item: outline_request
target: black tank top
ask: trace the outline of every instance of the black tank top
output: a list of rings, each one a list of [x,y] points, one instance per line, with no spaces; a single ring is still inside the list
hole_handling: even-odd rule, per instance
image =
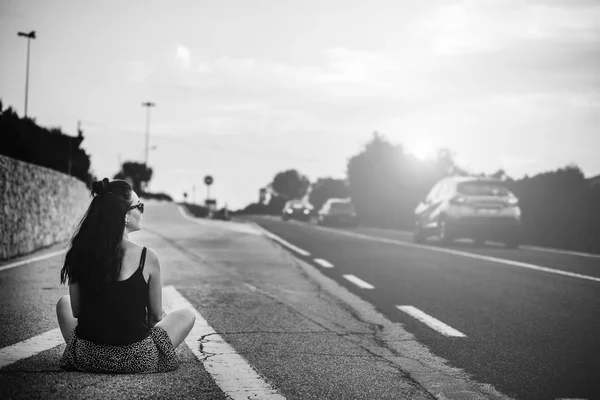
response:
[[[130,344],[144,339],[151,333],[146,321],[146,315],[149,299],[148,285],[143,275],[146,253],[145,246],[142,251],[138,269],[126,280],[113,282],[97,293],[81,293],[81,310],[75,334],[80,338],[95,342],[113,345],[121,345]]]

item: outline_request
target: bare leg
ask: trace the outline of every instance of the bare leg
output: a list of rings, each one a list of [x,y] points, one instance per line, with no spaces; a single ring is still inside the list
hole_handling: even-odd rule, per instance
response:
[[[72,313],[70,296],[65,294],[58,302],[56,307],[57,317],[60,329],[65,342],[69,342],[68,341],[73,330],[77,326],[78,320],[74,318]]]
[[[186,309],[180,309],[165,316],[156,326],[165,330],[174,346],[175,347],[182,343],[189,333],[194,325],[196,316],[192,310]]]

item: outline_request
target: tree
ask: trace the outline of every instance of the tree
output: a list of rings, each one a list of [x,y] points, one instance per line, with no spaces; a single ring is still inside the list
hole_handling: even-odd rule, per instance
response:
[[[362,152],[350,158],[347,167],[347,174],[351,199],[361,220],[367,223],[381,226],[411,228],[414,222],[414,209],[435,183],[445,176],[460,174],[466,174],[466,172],[458,168],[454,162],[452,152],[447,149],[440,149],[435,160],[422,161],[410,154],[406,154],[402,146],[392,144],[384,137],[375,131],[372,138],[365,146]]]
[[[310,184],[310,183],[307,177],[301,174],[296,169],[291,169],[276,174],[271,185],[272,189],[287,200],[296,199],[301,199],[306,193]]]
[[[326,201],[331,198],[345,198],[350,196],[348,185],[346,181],[342,179],[326,178],[319,178],[312,186],[309,196],[309,202],[314,206],[315,210],[319,210]]]
[[[129,161],[122,164],[122,169],[114,177],[114,179],[121,179],[129,181],[132,186],[134,191],[139,194],[142,193],[145,188],[152,177],[153,171],[143,163],[133,162]]]
[[[61,128],[47,128],[37,125],[33,118],[20,118],[11,107],[4,109],[4,104],[0,101],[0,150],[0,154],[29,163],[46,167],[76,177],[91,187],[92,177],[90,170],[90,157],[81,146],[84,139],[83,133],[80,129],[76,138],[63,132]]]

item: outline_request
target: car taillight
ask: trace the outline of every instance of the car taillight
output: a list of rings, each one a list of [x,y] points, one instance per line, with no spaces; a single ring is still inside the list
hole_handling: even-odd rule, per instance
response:
[[[519,200],[515,197],[512,197],[508,199],[508,205],[514,206],[518,204]]]
[[[454,196],[450,201],[451,204],[458,205],[462,205],[466,203],[466,199],[464,197],[460,196]]]

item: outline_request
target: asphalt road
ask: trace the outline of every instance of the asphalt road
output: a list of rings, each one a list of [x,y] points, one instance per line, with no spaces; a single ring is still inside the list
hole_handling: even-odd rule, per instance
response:
[[[330,280],[349,302],[342,302],[315,282],[326,279],[311,265],[301,262],[267,238],[253,225],[230,222],[194,220],[181,213],[174,203],[148,201],[144,218],[144,230],[131,235],[132,240],[156,250],[161,260],[163,286],[176,290],[214,330],[209,334],[204,333],[176,348],[181,361],[178,371],[144,375],[107,375],[62,371],[57,364],[66,345],[60,337],[48,339],[44,336],[57,330],[55,304],[68,288],[59,284],[59,273],[64,255],[51,255],[64,248],[64,244],[24,257],[25,264],[14,266],[16,259],[0,264],[0,399],[140,399],[157,398],[206,399],[215,400],[228,398],[279,399],[393,399],[432,400],[431,392],[406,373],[398,364],[414,360],[396,356],[381,343],[381,332],[403,338],[402,345],[422,354],[413,338],[377,316],[356,297]],[[443,374],[445,388],[435,381],[437,393],[451,393],[446,398],[463,399],[462,393],[476,393],[468,399],[480,399],[479,393],[492,393],[458,375],[448,383],[449,369],[431,362],[419,378],[431,381]],[[264,386],[259,381],[263,381],[278,393],[255,389]],[[500,399],[505,397],[487,394],[485,398]],[[19,361],[6,364],[15,354]],[[46,347],[40,348],[40,334]],[[463,386],[456,390],[455,381]],[[309,279],[311,273],[320,277]]]
[[[464,369],[480,382],[490,384],[506,395],[519,399],[600,399],[600,268],[600,258],[523,248],[513,250],[491,245],[479,247],[469,243],[458,243],[451,247],[438,246],[434,241],[425,246],[413,245],[408,233],[364,228],[350,230],[319,227],[311,223],[283,222],[276,218],[251,217],[254,222],[311,255],[303,255],[291,250],[297,256],[320,267],[321,271],[373,305],[391,321],[400,322],[435,354],[447,360],[452,366]],[[447,337],[395,306],[413,306],[460,332],[467,337]],[[342,276],[351,274],[372,285],[373,289],[362,289]],[[326,269],[314,262],[315,257],[326,261],[334,266]],[[569,272],[577,275],[564,275],[561,271]]]

